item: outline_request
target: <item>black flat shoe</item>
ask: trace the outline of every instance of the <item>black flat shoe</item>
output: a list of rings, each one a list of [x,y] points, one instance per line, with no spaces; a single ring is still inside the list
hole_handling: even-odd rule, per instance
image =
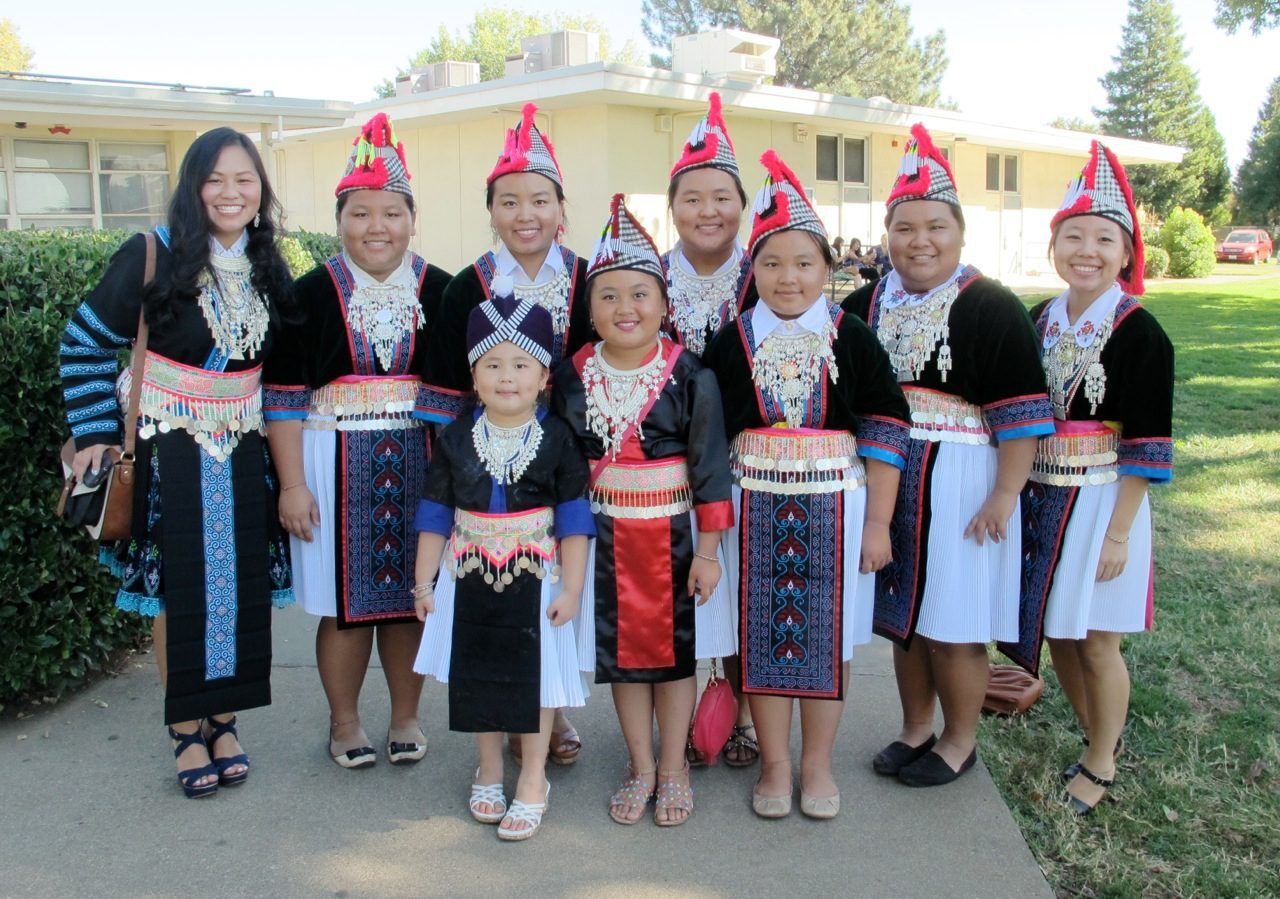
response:
[[[914,787],[929,787],[947,784],[957,779],[973,766],[977,760],[976,747],[964,761],[958,770],[953,770],[941,756],[934,752],[928,752],[916,761],[902,768],[898,773],[899,780],[906,785]]]
[[[931,734],[925,742],[915,747],[901,741],[895,741],[884,748],[873,758],[873,768],[876,773],[887,776],[896,776],[902,768],[914,762],[926,754],[937,742],[936,736]]]
[[[1065,767],[1061,772],[1061,776],[1064,783],[1070,782],[1079,772],[1081,767],[1081,762],[1077,761]],[[1113,757],[1113,761],[1118,761],[1124,751],[1124,740],[1122,735],[1117,742]],[[1089,738],[1086,736],[1081,738],[1084,746],[1089,746]]]
[[[1071,812],[1078,817],[1088,816],[1096,808],[1097,802],[1092,806],[1068,792],[1067,797],[1067,805]],[[1114,774],[1112,780],[1099,777],[1084,765],[1079,765],[1077,774],[1083,777],[1106,790],[1114,784]],[[1103,797],[1098,800],[1099,804],[1106,795],[1105,792]]]

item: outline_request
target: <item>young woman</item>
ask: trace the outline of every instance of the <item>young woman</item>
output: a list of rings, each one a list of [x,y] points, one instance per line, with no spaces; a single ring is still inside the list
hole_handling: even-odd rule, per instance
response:
[[[1018,496],[1027,479],[1038,437],[1054,429],[1033,327],[1017,296],[961,261],[965,223],[950,167],[922,125],[915,126],[887,206],[886,226],[893,269],[887,277],[852,294],[843,306],[869,323],[888,352],[911,409],[911,438],[893,521],[893,561],[878,574],[875,631],[895,641],[895,670],[904,719],[898,738],[875,757],[874,769],[914,787],[952,782],[976,762],[976,728],[988,679],[987,641],[1010,639],[1017,631],[1020,552]],[[935,706],[940,701],[945,721],[941,740],[932,735]]]
[[[201,135],[185,154],[165,226],[129,239],[116,254],[101,282],[77,310],[65,332],[60,361],[68,418],[76,442],[75,475],[101,468],[106,451],[120,452],[120,408],[113,382],[117,353],[139,334],[141,312],[149,329],[139,406],[132,538],[104,549],[104,558],[123,579],[117,606],[153,618],[154,649],[165,696],[164,711],[185,795],[194,799],[246,780],[250,763],[238,740],[235,710],[270,704],[270,607],[293,602],[287,550],[275,514],[276,486],[261,429],[261,364],[270,353],[289,302],[290,275],[275,245],[279,210],[254,144],[234,129],[218,128]]]
[[[694,127],[672,172],[666,197],[680,241],[661,259],[667,272],[668,318],[674,337],[686,350],[701,357],[714,334],[756,303],[757,295],[749,258],[737,237],[747,202],[735,153],[722,113],[720,94],[712,92],[708,114]],[[723,657],[727,680],[737,692],[738,673],[736,608],[722,580],[718,600],[697,606],[698,657]],[[738,693],[738,716],[732,733],[721,753],[727,765],[741,767],[754,763],[760,755],[746,697]],[[694,766],[708,762],[690,744],[686,754]]]
[[[890,560],[889,525],[908,438],[907,407],[883,349],[864,322],[828,303],[823,293],[834,260],[824,229],[798,180],[772,150],[762,158],[769,175],[757,199],[749,252],[762,301],[715,337],[704,361],[715,373],[725,401],[727,433],[731,439],[738,526],[724,540],[741,621],[742,690],[747,693],[760,738],[762,771],[751,800],[756,814],[770,818],[788,815],[792,805],[790,738],[794,699],[801,699],[801,810],[810,817],[831,818],[839,812],[840,796],[831,771],[832,750],[843,709],[847,665],[856,644],[870,641],[875,572]]]
[[[719,392],[711,372],[704,370],[694,355],[659,334],[667,306],[664,270],[651,238],[627,210],[618,193],[588,273],[592,321],[603,342],[584,347],[556,370],[553,408],[570,423],[589,462],[597,533],[579,624],[579,653],[583,670],[595,670],[597,683],[609,683],[630,757],[628,777],[610,801],[610,816],[620,824],[635,824],[657,791],[654,821],[663,827],[683,824],[694,809],[684,748],[697,694],[694,677],[697,655],[695,603],[710,600],[721,575],[716,549],[721,531],[732,523],[729,471]],[[656,712],[661,749],[655,762],[652,737]],[[690,511],[698,519],[696,540]]]
[[[1124,170],[1110,150],[1094,140],[1090,159],[1051,222],[1051,245],[1055,267],[1068,286],[1065,292],[1033,309],[1057,432],[1042,440],[1022,499],[1024,572],[1019,642],[1000,647],[1034,673],[1038,671],[1041,636],[1048,638],[1055,671],[1084,731],[1085,754],[1065,771],[1069,807],[1080,816],[1092,811],[1114,779],[1114,760],[1128,708],[1129,677],[1120,648],[1122,636],[1150,627],[1152,594],[1152,531],[1147,486],[1172,478],[1173,347],[1154,317],[1134,299],[1143,293],[1144,251],[1138,215]]]
[[[528,839],[540,826],[550,790],[544,772],[556,709],[583,706],[587,690],[579,668],[572,620],[578,612],[586,567],[587,543],[595,528],[587,499],[587,467],[568,426],[538,406],[539,395],[547,384],[554,334],[550,313],[531,301],[514,299],[510,278],[495,279],[495,299],[471,312],[466,343],[480,405],[445,428],[435,444],[426,491],[418,512],[417,612],[427,625],[415,668],[448,684],[450,729],[475,733],[479,762],[469,801],[472,816],[483,823],[499,823],[498,837],[514,841]],[[502,733],[520,734],[522,769],[513,802],[508,809],[503,788]],[[439,587],[431,589],[448,541]]]
[[[287,331],[267,368],[266,407],[270,442],[281,479],[279,520],[290,533],[296,588],[304,609],[321,618],[316,637],[317,668],[330,706],[329,754],[340,767],[360,768],[376,763],[376,752],[362,725],[358,702],[375,639],[392,703],[385,747],[391,763],[416,762],[426,753],[426,739],[417,723],[422,680],[411,668],[422,630],[414,615],[412,515],[425,480],[426,448],[424,424],[412,417],[425,355],[426,334],[450,276],[408,249],[415,230],[415,207],[403,150],[385,113],[367,122],[355,140],[345,172],[335,189],[337,226],[344,250],[299,279],[295,288],[305,319]]]

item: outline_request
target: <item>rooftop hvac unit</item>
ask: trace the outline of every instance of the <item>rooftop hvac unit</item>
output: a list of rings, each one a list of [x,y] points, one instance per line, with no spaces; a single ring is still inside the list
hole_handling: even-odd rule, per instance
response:
[[[600,39],[598,34],[593,32],[565,30],[522,39],[520,54],[506,58],[506,75],[510,77],[569,66],[575,66],[600,61]]]
[[[399,76],[396,81],[396,96],[475,84],[480,81],[480,67],[478,62],[469,62],[449,60],[420,67],[414,67],[408,75]]]
[[[777,74],[776,58],[781,43],[778,38],[732,29],[722,29],[677,37],[672,42],[674,72],[736,79],[758,83]]]

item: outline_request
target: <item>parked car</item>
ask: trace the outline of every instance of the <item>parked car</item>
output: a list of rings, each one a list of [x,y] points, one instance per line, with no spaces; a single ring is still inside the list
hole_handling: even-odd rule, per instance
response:
[[[1229,262],[1234,261],[1255,263],[1266,262],[1273,252],[1273,243],[1271,237],[1265,230],[1256,228],[1233,228],[1216,247],[1216,259],[1220,262]]]

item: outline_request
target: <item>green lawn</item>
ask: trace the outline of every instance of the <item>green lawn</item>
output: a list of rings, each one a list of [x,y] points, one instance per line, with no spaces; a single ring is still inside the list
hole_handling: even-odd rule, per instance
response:
[[[1176,347],[1175,480],[1153,491],[1156,539],[1156,622],[1154,631],[1127,639],[1125,651],[1133,678],[1132,706],[1113,801],[1103,804],[1089,819],[1077,820],[1063,809],[1059,769],[1079,754],[1079,735],[1070,709],[1048,668],[1045,698],[1024,718],[983,722],[980,751],[1050,881],[1062,896],[1272,896],[1280,891],[1280,562],[1280,271],[1270,266],[1220,266],[1208,281],[1156,283],[1143,301],[1164,326]]]

